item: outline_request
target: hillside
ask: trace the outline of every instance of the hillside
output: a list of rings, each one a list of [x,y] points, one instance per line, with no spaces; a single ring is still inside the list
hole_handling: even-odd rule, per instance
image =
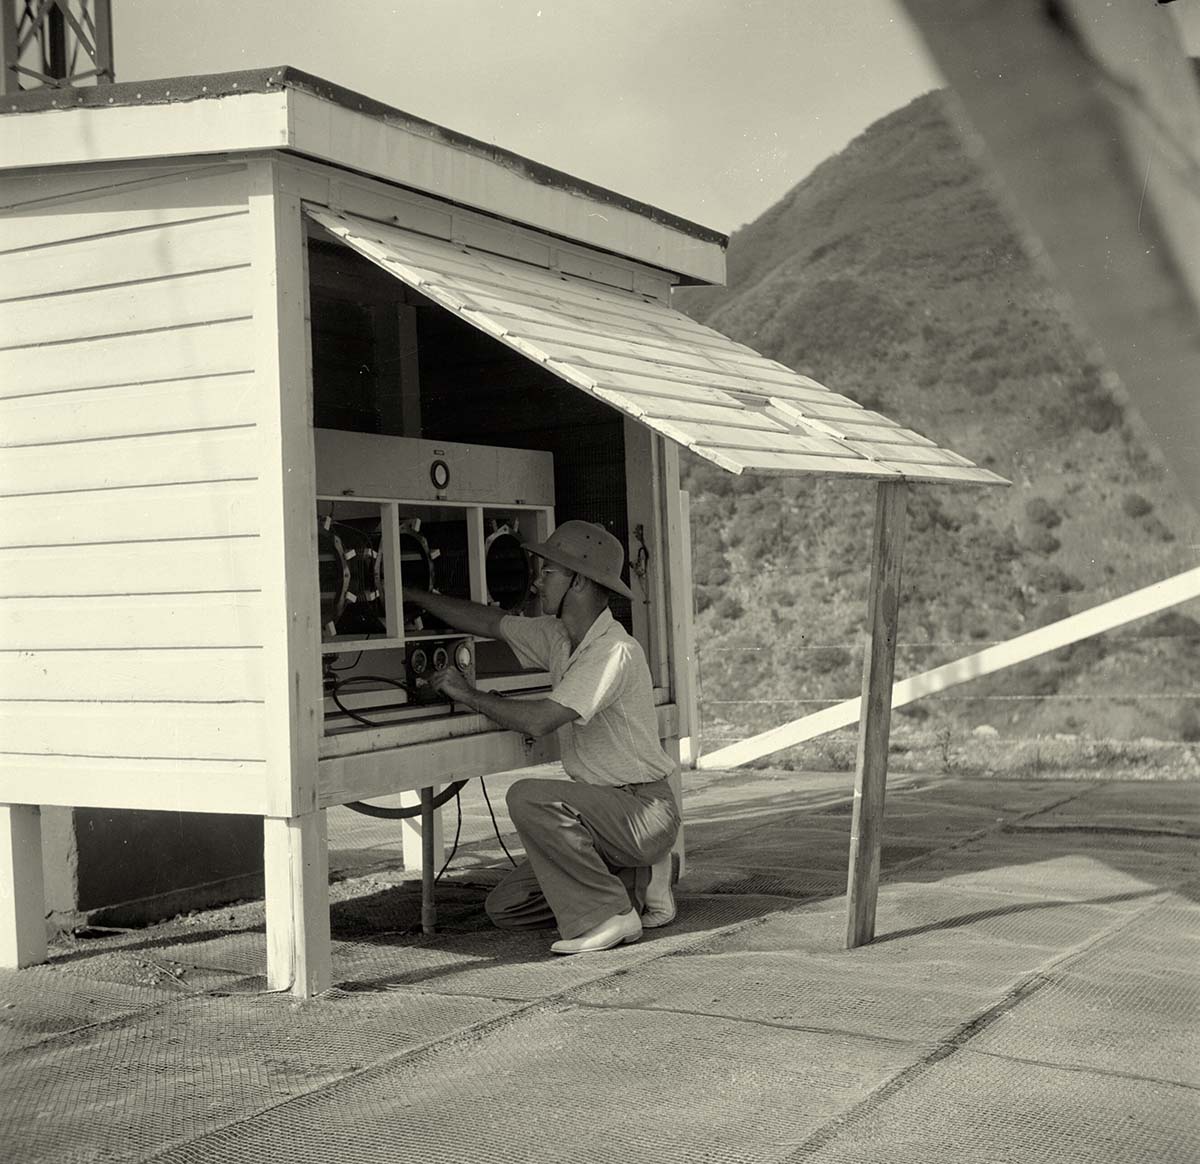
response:
[[[1197,513],[1174,491],[1121,386],[1025,254],[974,161],[969,159],[933,93],[879,121],[730,241],[728,286],[677,292],[677,307],[1013,480],[1010,490],[918,486],[911,501],[897,676],[915,673],[1196,565],[1200,534]],[[684,484],[691,494],[705,746],[796,717],[826,701],[858,694],[874,487],[863,483],[735,477],[688,457]],[[1069,735],[1200,740],[1200,609],[1177,610],[923,702],[896,718],[950,735],[987,723],[1009,736]]]

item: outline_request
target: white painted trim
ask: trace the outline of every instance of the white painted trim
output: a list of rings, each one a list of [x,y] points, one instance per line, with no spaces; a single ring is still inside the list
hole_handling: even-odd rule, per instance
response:
[[[249,167],[254,297],[254,360],[260,409],[259,438],[263,570],[262,619],[267,727],[268,795],[272,816],[297,817],[315,809],[317,749],[322,725],[319,577],[314,506],[315,460],[311,415],[312,403],[304,233],[299,198],[279,193],[274,161],[255,161]]]
[[[85,163],[94,164],[283,148],[290,143],[288,90],[164,104],[88,107],[0,115],[0,167],[5,169]]]
[[[1200,596],[1200,566],[992,647],[909,678],[893,685],[891,707],[900,707],[959,684],[987,675],[1185,602]],[[861,712],[861,698],[854,698],[702,756],[696,766],[703,770],[729,769],[858,722]]]

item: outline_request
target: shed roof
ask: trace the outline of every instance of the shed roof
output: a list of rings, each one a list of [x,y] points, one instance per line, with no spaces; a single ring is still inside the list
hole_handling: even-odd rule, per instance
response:
[[[859,478],[970,484],[1008,484],[1004,479],[922,436],[664,305],[656,299],[342,213],[307,207],[310,217],[359,253],[426,297],[560,377],[728,471],[778,475],[816,474]]]
[[[0,98],[0,170],[282,150],[375,178],[659,267],[686,283],[723,283],[727,235],[659,208],[428,121],[289,66],[69,89],[37,89]]]

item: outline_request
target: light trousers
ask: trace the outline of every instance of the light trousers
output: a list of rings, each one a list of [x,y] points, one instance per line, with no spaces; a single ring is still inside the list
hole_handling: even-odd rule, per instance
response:
[[[572,780],[527,778],[511,784],[506,798],[510,817],[524,845],[527,858],[493,889],[485,902],[488,915],[499,928],[534,929],[556,926],[564,939],[577,938],[601,922],[632,907],[640,913],[651,866],[669,853],[679,829],[679,810],[668,780],[616,787],[591,785]]]

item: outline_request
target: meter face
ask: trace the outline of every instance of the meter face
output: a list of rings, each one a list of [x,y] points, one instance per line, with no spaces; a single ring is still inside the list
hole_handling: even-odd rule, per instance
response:
[[[469,670],[472,662],[470,647],[466,643],[462,643],[455,649],[455,663],[459,670],[465,672]]]

